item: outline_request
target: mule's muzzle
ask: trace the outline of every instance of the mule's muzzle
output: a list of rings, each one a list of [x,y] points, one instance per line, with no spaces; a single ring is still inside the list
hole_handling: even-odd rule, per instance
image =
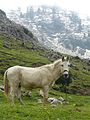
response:
[[[69,76],[69,74],[67,70],[66,69],[63,73],[64,78],[68,78]]]

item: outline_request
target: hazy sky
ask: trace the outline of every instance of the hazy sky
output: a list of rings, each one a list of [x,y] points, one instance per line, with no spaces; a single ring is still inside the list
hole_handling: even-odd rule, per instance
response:
[[[30,5],[37,5],[35,6],[43,4],[52,5],[58,5],[62,7],[63,8],[70,9],[68,10],[73,10],[77,12],[78,12],[83,15],[87,15],[90,16],[90,0],[0,0],[0,9],[4,10],[5,12],[11,9],[18,9],[16,8],[21,7],[23,11],[24,10],[25,10],[26,7]]]

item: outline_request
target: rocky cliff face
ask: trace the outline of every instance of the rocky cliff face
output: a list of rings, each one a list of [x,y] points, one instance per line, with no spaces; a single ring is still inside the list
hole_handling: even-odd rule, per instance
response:
[[[0,12],[0,32],[1,36],[3,34],[13,37],[14,37],[18,39],[27,40],[34,40],[35,39],[32,33],[33,32],[31,32],[26,28],[24,27],[19,24],[17,24],[13,21],[9,20],[6,15],[5,12],[4,13],[1,9]]]
[[[90,58],[90,20],[89,18],[83,19],[81,19],[77,13],[70,11],[66,11],[55,6],[54,7],[40,6],[36,9],[34,7],[30,6],[29,8],[28,6],[26,13],[22,13],[20,10],[20,9],[16,11],[11,11],[8,15],[8,17],[16,22],[21,24],[25,26],[30,30],[33,31],[34,35],[36,35],[41,43],[47,47],[52,48],[53,50],[68,54],[77,56],[77,55],[81,57],[85,57],[86,56]]]

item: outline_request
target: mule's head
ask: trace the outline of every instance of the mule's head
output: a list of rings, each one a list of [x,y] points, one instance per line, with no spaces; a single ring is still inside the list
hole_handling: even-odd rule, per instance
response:
[[[69,76],[69,69],[70,65],[68,57],[62,57],[62,64],[61,62],[62,71],[64,78],[68,78]]]

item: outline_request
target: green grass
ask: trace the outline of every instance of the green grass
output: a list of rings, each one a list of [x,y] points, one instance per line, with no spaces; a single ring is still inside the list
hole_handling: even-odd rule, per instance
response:
[[[89,120],[90,118],[90,96],[83,96],[69,95],[68,93],[68,98],[69,104],[59,104],[55,106],[50,104],[44,105],[37,102],[40,97],[39,98],[37,94],[34,90],[34,93],[32,99],[31,99],[28,97],[23,97],[24,105],[21,105],[17,100],[15,104],[16,105],[9,105],[11,104],[7,102],[5,97],[2,92],[1,94],[0,92],[0,118],[2,118],[2,120]],[[51,89],[50,96],[59,98],[61,94],[64,98],[65,96],[65,94],[52,90]],[[54,95],[51,94],[53,91]]]

